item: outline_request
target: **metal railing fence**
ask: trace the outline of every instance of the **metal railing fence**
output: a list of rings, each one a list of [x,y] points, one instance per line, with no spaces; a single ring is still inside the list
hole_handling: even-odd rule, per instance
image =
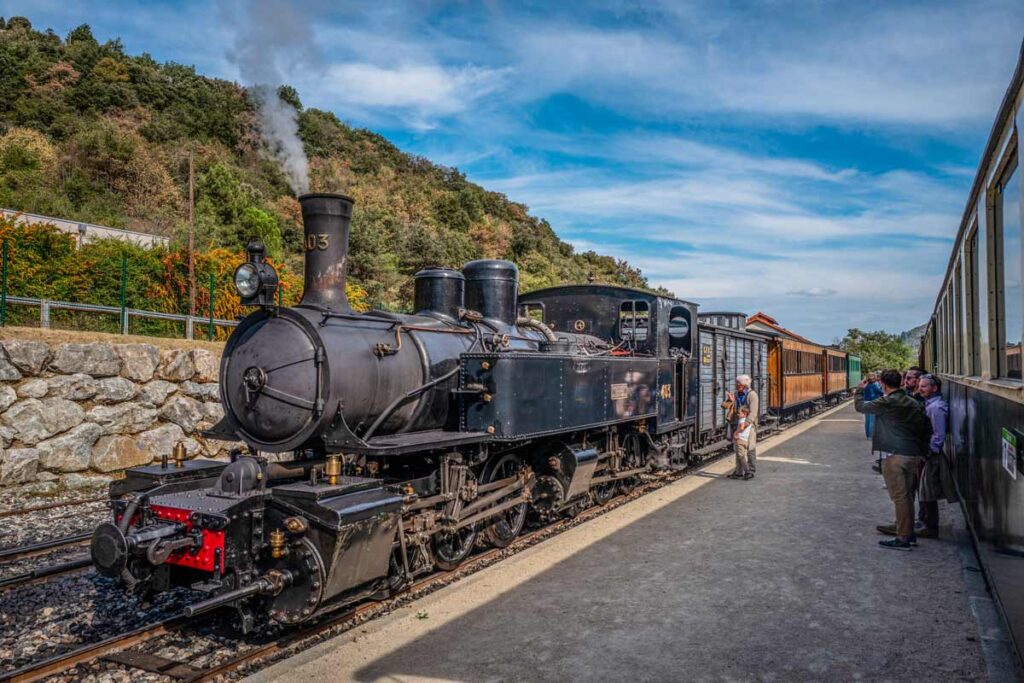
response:
[[[39,317],[40,327],[46,329],[51,328],[51,310],[63,310],[120,315],[120,334],[129,334],[131,318],[162,320],[185,323],[185,337],[190,340],[194,339],[196,325],[207,325],[209,338],[214,339],[213,330],[217,327],[236,327],[239,321],[219,319],[212,317],[203,317],[141,310],[124,307],[69,302],[4,295],[3,307],[12,304],[38,307],[40,311]],[[5,325],[6,311],[1,311],[0,316],[0,325]]]
[[[8,310],[10,305],[39,307],[39,326],[49,330],[52,321],[51,314],[54,310],[118,315],[120,334],[130,334],[130,320],[134,318],[185,323],[185,339],[194,340],[197,326],[205,326],[207,339],[214,340],[216,327],[236,327],[239,321],[215,318],[215,276],[211,272],[209,280],[209,312],[207,316],[199,316],[151,311],[127,307],[127,257],[122,256],[120,290],[120,301],[118,306],[63,301],[10,295],[8,291],[8,279],[10,264],[9,243],[3,239],[0,248],[0,328],[8,323]]]

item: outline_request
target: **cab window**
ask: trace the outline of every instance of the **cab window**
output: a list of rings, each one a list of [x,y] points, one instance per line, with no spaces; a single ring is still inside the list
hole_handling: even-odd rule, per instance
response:
[[[644,301],[632,300],[622,302],[620,309],[620,320],[619,329],[620,339],[636,342],[642,342],[648,339],[650,327],[650,311],[648,303]]]

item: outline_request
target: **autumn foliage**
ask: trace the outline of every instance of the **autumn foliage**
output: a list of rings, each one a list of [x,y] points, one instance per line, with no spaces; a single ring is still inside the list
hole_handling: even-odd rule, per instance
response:
[[[0,243],[6,242],[8,251],[7,295],[51,300],[118,306],[121,300],[123,266],[126,306],[138,310],[180,314],[189,313],[188,253],[181,247],[143,247],[117,239],[100,239],[87,242],[77,249],[75,236],[60,231],[52,225],[28,225],[15,220],[0,219]],[[195,258],[196,288],[196,316],[209,317],[212,293],[214,319],[233,320],[247,313],[233,287],[233,272],[246,259],[243,251],[220,248],[197,251]],[[302,293],[302,275],[271,259],[281,278],[281,300],[284,305],[296,304]],[[179,337],[183,332],[182,324],[136,318],[132,320],[132,332]],[[77,327],[116,331],[119,321],[101,316],[72,314]],[[34,325],[38,318],[37,309],[10,304],[8,310],[8,322]],[[346,289],[353,308],[367,311],[366,291],[351,283]],[[216,329],[217,335],[223,338],[228,330]]]

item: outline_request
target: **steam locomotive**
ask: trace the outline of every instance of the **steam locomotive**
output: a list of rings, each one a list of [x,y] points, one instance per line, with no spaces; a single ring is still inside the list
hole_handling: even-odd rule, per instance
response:
[[[721,395],[738,373],[750,374],[758,391],[767,389],[767,336],[722,325],[698,323],[696,304],[624,287],[594,285],[557,287],[518,296],[518,271],[510,261],[484,260],[468,263],[460,270],[427,267],[415,276],[415,314],[351,310],[344,289],[352,199],[338,194],[300,196],[306,247],[303,299],[294,307],[275,306],[278,279],[259,242],[249,243],[247,262],[236,271],[235,284],[243,303],[254,308],[228,339],[219,372],[225,416],[205,436],[246,443],[228,462],[184,459],[132,469],[110,486],[113,519],[95,529],[90,550],[97,571],[147,595],[185,586],[205,595],[184,609],[188,617],[222,607],[235,608],[245,631],[269,619],[286,625],[303,622],[325,607],[394,592],[424,572],[457,567],[477,545],[508,546],[530,520],[542,523],[632,488],[642,473],[695,461],[727,443]]]

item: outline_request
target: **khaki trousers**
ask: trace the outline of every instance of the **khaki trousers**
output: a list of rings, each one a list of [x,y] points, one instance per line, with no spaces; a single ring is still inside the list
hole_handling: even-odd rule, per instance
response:
[[[748,444],[738,441],[734,442],[735,458],[735,468],[734,473],[742,475],[750,473],[750,470],[748,462]]]
[[[895,508],[896,525],[897,537],[908,538],[914,535],[914,495],[917,485],[922,458],[914,456],[908,456],[896,454],[882,460],[881,471],[889,494]]]
[[[748,439],[747,448],[747,458],[749,466],[749,470],[754,474],[756,471],[756,445],[757,439],[756,428],[752,428]]]

